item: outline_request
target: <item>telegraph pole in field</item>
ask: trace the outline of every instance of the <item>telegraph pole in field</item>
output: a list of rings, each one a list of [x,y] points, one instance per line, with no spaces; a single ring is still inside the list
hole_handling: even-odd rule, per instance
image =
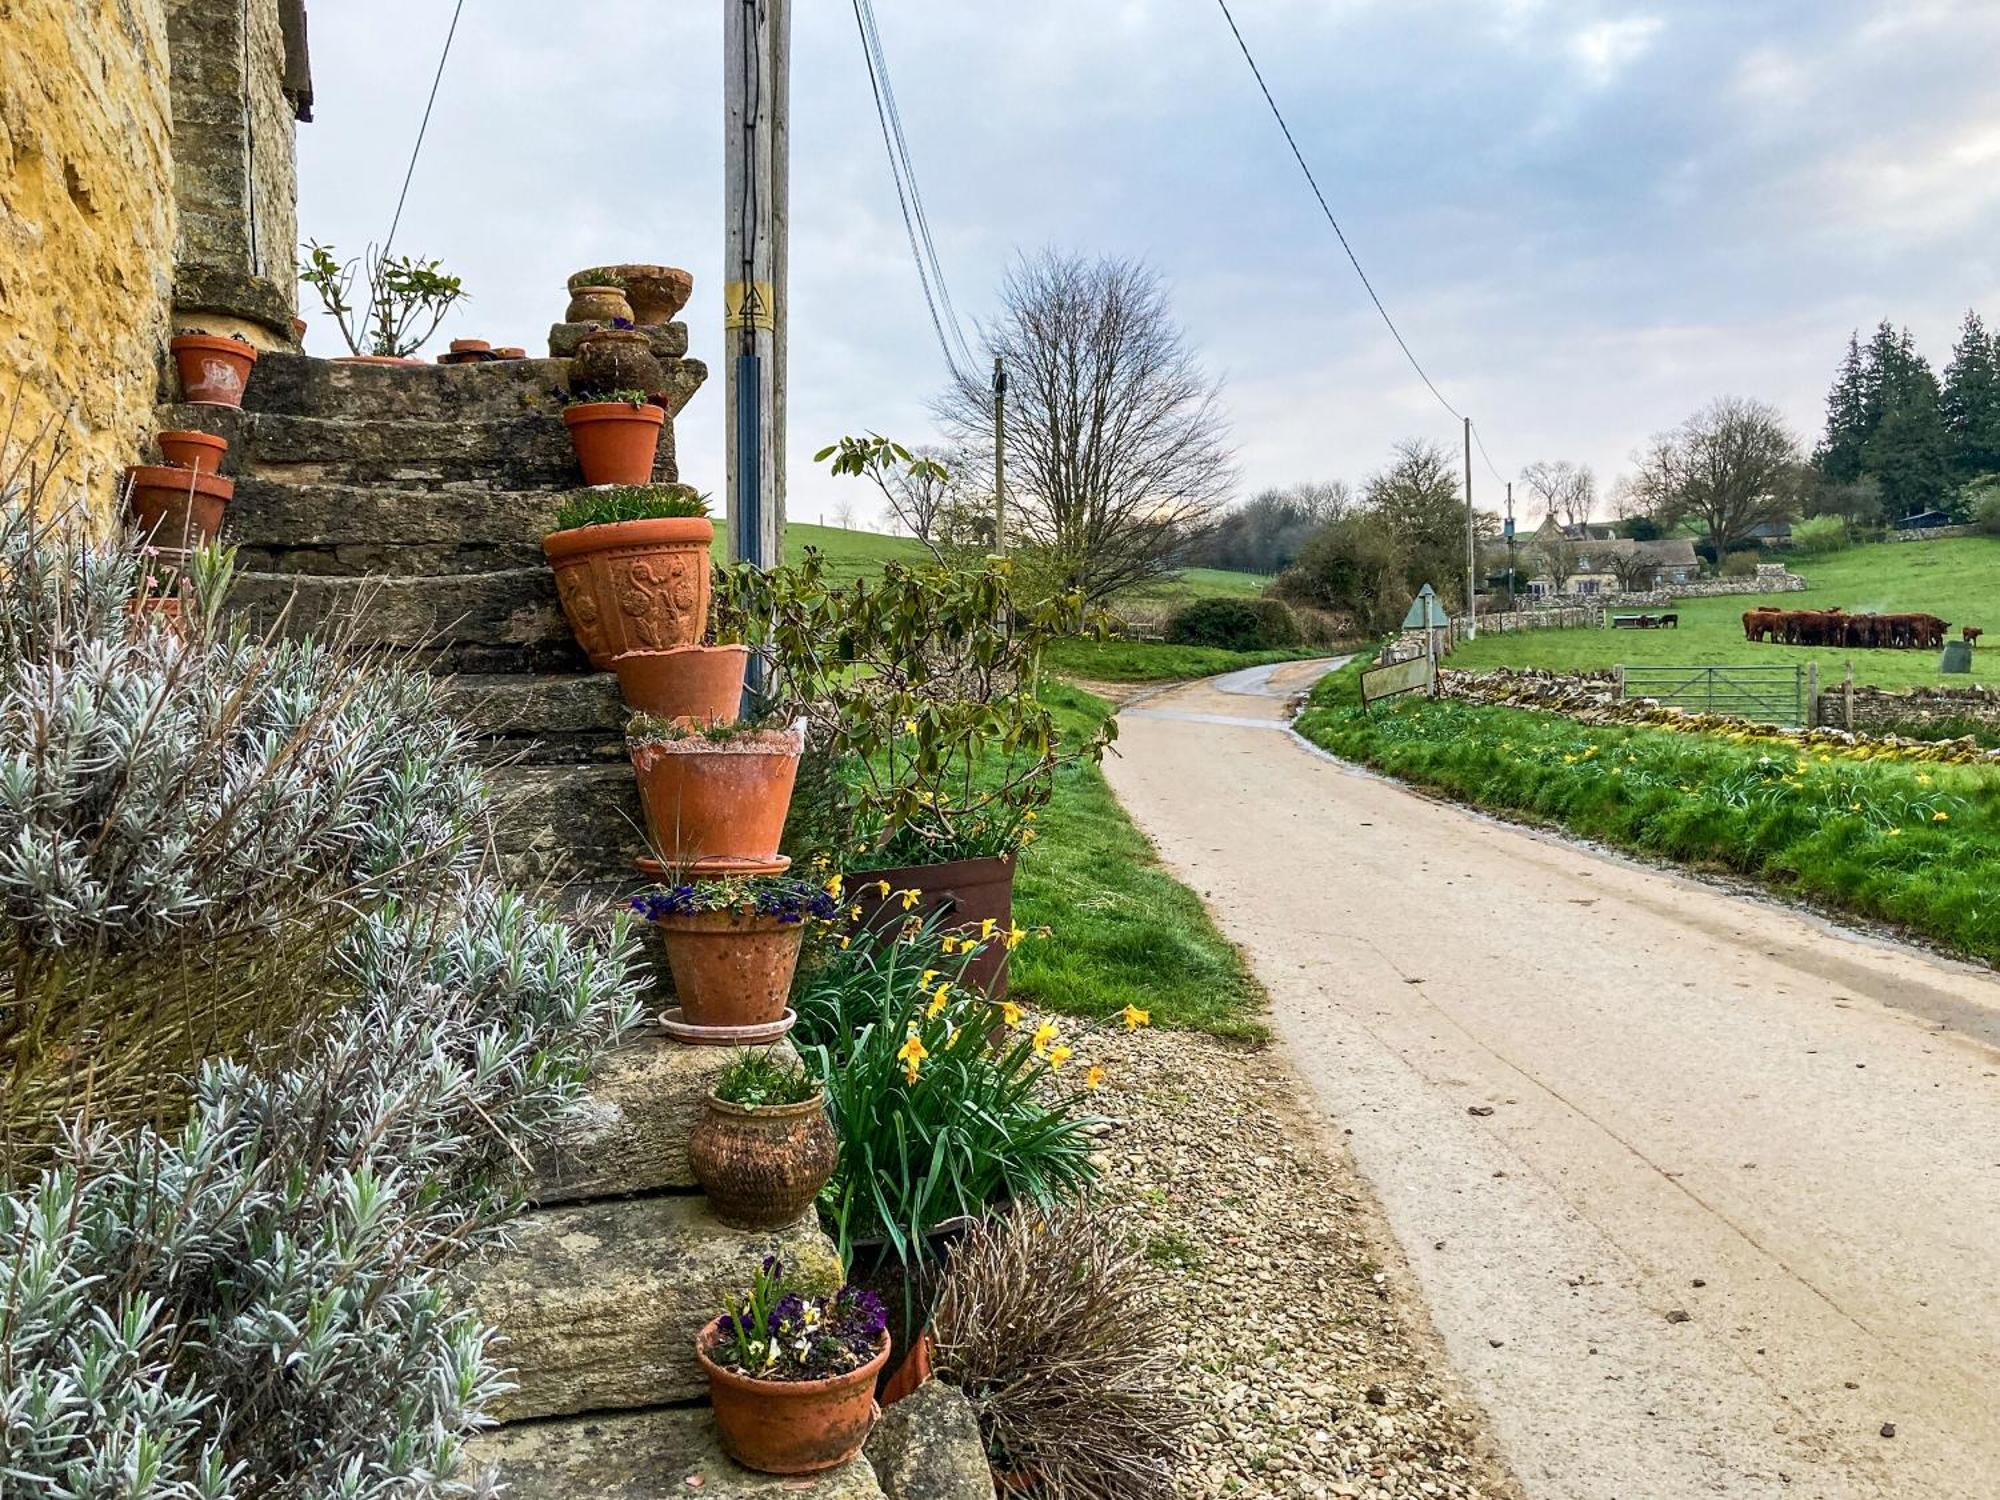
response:
[[[784,530],[790,0],[724,0],[725,155],[725,245],[724,262],[726,454],[731,557],[769,568],[781,562]]]
[[[1513,485],[1511,481],[1506,486],[1505,536],[1508,552],[1508,607],[1510,611],[1518,608],[1516,576],[1516,533],[1512,493]]]
[[[1466,416],[1463,420],[1464,440],[1464,479],[1466,503],[1466,591],[1467,639],[1477,638],[1475,516],[1473,504],[1471,457],[1472,449],[1472,421]]]
[[[1002,356],[995,355],[992,391],[994,404],[995,442],[994,549],[996,554],[1005,555],[1007,548],[1007,509],[1005,473],[1005,404],[1007,379]]]

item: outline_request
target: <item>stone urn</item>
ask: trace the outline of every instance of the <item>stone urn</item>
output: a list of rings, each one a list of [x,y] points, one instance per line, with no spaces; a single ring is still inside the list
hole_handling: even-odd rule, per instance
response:
[[[652,393],[664,387],[664,373],[659,359],[652,353],[649,336],[636,329],[602,329],[583,336],[570,368],[570,388],[577,395],[607,395],[614,392]]]
[[[633,307],[624,289],[613,285],[585,285],[572,288],[565,316],[567,321],[575,323],[591,322],[609,324],[617,320],[635,322]]]
[[[826,1113],[823,1092],[806,1102],[746,1107],[710,1097],[688,1140],[689,1161],[717,1219],[733,1228],[767,1232],[790,1225],[808,1211],[837,1166],[838,1142]]]
[[[618,277],[624,286],[634,319],[640,326],[658,326],[672,321],[688,303],[693,289],[693,275],[684,269],[657,265],[630,264],[604,268]]]

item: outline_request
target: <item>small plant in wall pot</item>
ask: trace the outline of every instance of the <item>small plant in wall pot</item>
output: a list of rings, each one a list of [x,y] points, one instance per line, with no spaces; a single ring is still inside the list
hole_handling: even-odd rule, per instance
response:
[[[823,1086],[792,1056],[766,1051],[744,1051],[718,1075],[688,1142],[690,1164],[716,1218],[733,1227],[756,1231],[776,1230],[796,1221],[808,1211],[837,1166],[838,1142],[826,1113]]]
[[[556,511],[542,545],[556,576],[559,598],[576,639],[595,670],[610,671],[616,658],[629,652],[662,651],[698,643],[707,629],[711,594],[710,548],[714,533],[705,498],[687,486],[642,484],[584,489],[572,493]]]
[[[816,885],[783,875],[686,881],[633,898],[630,908],[661,931],[679,1005],[665,1017],[669,1034],[696,1043],[741,1043],[771,1040],[788,1029],[792,1020],[787,1004],[807,925],[834,920],[841,910],[831,895]]]
[[[606,394],[571,398],[563,413],[586,485],[645,486],[651,479],[666,411],[650,403],[644,391],[622,390]]]

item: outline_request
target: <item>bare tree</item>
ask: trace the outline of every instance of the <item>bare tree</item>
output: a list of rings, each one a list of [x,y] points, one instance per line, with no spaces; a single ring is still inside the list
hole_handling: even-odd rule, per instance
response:
[[[952,504],[961,466],[956,456],[937,446],[921,446],[912,451],[919,462],[892,467],[885,471],[883,493],[892,517],[927,548],[936,551],[947,511]]]
[[[1530,491],[1540,499],[1548,515],[1559,526],[1572,529],[1581,528],[1589,522],[1596,499],[1596,478],[1589,466],[1575,464],[1567,460],[1531,462],[1522,472],[1521,479]]]
[[[1234,469],[1215,381],[1206,375],[1172,313],[1161,279],[1143,264],[1046,252],[1016,264],[1002,287],[1003,316],[985,338],[987,352],[1004,358],[1009,376],[1008,437],[1010,524],[1052,556],[1059,570],[1093,602],[1173,571],[1188,544],[1217,524]],[[976,469],[990,464],[991,403],[984,384],[967,376],[938,399],[937,414],[958,440],[978,453]]]
[[[1540,533],[1535,544],[1535,554],[1541,569],[1551,580],[1553,593],[1564,593],[1579,567],[1579,553],[1576,544],[1565,535],[1558,526],[1549,526]]]
[[[1794,512],[1804,472],[1799,443],[1775,407],[1752,399],[1728,397],[1715,400],[1672,431],[1656,435],[1637,457],[1638,471],[1632,481],[1633,495],[1646,512],[1669,524],[1691,518],[1704,529],[1719,564],[1731,544],[1747,539],[1759,524],[1785,519]]]
[[[1657,562],[1636,544],[1631,549],[1613,553],[1608,560],[1608,565],[1617,579],[1622,590],[1629,592],[1642,592],[1653,588],[1658,568]]]

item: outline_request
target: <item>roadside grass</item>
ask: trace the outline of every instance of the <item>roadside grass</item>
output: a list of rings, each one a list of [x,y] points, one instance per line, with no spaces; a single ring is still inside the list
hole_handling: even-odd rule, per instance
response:
[[[1585,726],[1560,716],[1504,707],[1409,699],[1365,713],[1357,703],[1356,664],[1321,681],[1297,727],[1309,740],[1338,755],[1481,807],[1518,814],[1621,848],[1753,877],[1825,907],[1888,921],[1990,963],[2000,959],[2000,773],[1989,767],[1863,760],[1751,739],[1631,726]]]
[[[1245,652],[1216,648],[1119,639],[1097,640],[1075,637],[1053,643],[1043,663],[1050,671],[1099,682],[1159,682],[1188,680],[1270,663],[1323,657],[1340,653],[1329,647],[1305,647]]]
[[[1271,576],[1231,570],[1207,568],[1184,568],[1172,576],[1127,590],[1117,598],[1119,603],[1146,603],[1176,605],[1207,597],[1255,597],[1261,595],[1273,580]]]
[[[1467,671],[1522,665],[1564,671],[1617,665],[1791,664],[1818,661],[1822,688],[1838,683],[1851,662],[1857,683],[1893,688],[1974,682],[2000,686],[2000,651],[1985,643],[1973,652],[1973,674],[1946,677],[1937,671],[1938,652],[1910,650],[1849,650],[1750,643],[1744,640],[1740,616],[1759,602],[1790,609],[1823,609],[1837,605],[1851,612],[1930,612],[1952,621],[1954,637],[1962,625],[1986,626],[2000,642],[2000,538],[1968,537],[1928,542],[1870,544],[1823,557],[1798,559],[1791,566],[1812,585],[1806,592],[1685,600],[1674,605],[1681,622],[1677,631],[1549,630],[1483,636],[1452,651],[1449,666]]]
[[[1129,1004],[1150,1012],[1155,1026],[1204,1031],[1223,1038],[1254,1039],[1267,1035],[1259,1017],[1266,998],[1237,951],[1218,931],[1198,897],[1162,867],[1153,848],[1113,796],[1099,766],[1077,763],[1059,771],[1053,800],[1037,819],[1038,839],[1023,852],[1016,876],[1015,921],[1025,928],[1049,927],[1053,937],[1024,941],[1011,957],[1010,992],[1023,1003],[1090,1018],[1111,1018]],[[1089,735],[1112,711],[1105,701],[1066,684],[1050,683],[1043,690],[1066,735]]]

